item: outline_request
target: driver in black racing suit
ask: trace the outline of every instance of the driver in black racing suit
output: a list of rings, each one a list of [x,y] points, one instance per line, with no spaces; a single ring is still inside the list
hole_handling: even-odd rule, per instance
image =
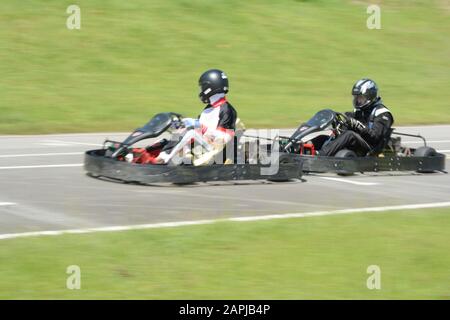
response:
[[[347,126],[349,130],[346,131],[333,140],[323,146],[319,153],[322,156],[335,156],[341,149],[348,149],[353,151],[359,156],[365,156],[369,152],[382,149],[386,144],[389,139],[391,132],[391,127],[394,121],[392,114],[382,101],[378,94],[378,89],[376,83],[369,79],[365,78],[356,82],[352,90],[354,111],[346,113],[348,120]]]

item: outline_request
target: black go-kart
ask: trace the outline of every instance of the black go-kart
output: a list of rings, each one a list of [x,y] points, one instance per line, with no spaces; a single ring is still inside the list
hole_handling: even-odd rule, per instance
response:
[[[148,123],[134,131],[123,142],[105,140],[102,149],[90,150],[85,153],[84,167],[88,174],[95,177],[117,180],[129,183],[152,184],[163,183],[186,184],[198,182],[245,180],[266,180],[278,182],[301,178],[302,172],[301,160],[286,153],[282,154],[270,163],[267,156],[260,162],[259,150],[254,154],[250,154],[248,142],[240,142],[245,129],[241,128],[235,131],[234,140],[221,148],[210,150],[203,150],[199,153],[194,153],[194,147],[184,160],[192,160],[174,164],[172,161],[164,164],[157,162],[158,156],[169,144],[176,145],[191,131],[196,129],[184,127],[183,117],[179,114],[169,112],[156,114]],[[146,146],[138,146],[143,140],[158,138],[164,134],[176,139],[161,139]],[[275,160],[277,165],[273,167]]]
[[[445,172],[446,155],[437,152],[434,148],[428,147],[425,138],[419,135],[408,134],[399,132],[392,128],[390,134],[377,146],[373,148],[364,156],[359,156],[353,151],[347,149],[341,150],[333,157],[320,156],[320,149],[348,129],[348,117],[344,114],[329,109],[325,109],[318,112],[308,121],[299,126],[297,130],[289,137],[279,137],[277,142],[281,152],[297,155],[302,161],[302,168],[304,172],[334,172],[340,175],[349,175],[358,172],[401,171],[414,171],[422,173],[430,173],[438,171]],[[407,136],[423,140],[424,145],[416,149],[401,145],[401,136]]]

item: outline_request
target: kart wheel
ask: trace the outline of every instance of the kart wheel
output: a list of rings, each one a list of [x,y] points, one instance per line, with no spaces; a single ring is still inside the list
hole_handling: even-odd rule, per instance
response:
[[[335,157],[338,158],[352,158],[357,157],[356,153],[352,151],[347,149],[343,149],[336,153]]]
[[[357,157],[356,153],[353,151],[347,149],[343,149],[336,153],[335,157],[338,158],[353,158]],[[336,173],[341,176],[350,176],[354,174],[353,172],[349,172],[344,170],[337,170]]]
[[[105,152],[105,157],[111,157],[113,153],[114,152],[108,149],[106,149]]]
[[[434,148],[426,147],[421,147],[417,149],[416,149],[413,155],[413,156],[418,157],[430,157],[435,156],[437,152],[436,151]]]
[[[435,149],[433,148],[423,146],[416,149],[413,155],[413,157],[432,157],[436,156],[437,153]],[[432,173],[435,171],[433,170],[417,170],[417,172],[422,173]]]

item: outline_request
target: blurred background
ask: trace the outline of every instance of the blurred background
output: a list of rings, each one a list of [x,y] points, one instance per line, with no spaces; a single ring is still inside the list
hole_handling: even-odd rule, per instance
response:
[[[378,83],[384,100],[394,113],[398,124],[449,123],[450,43],[450,5],[448,0],[398,0],[376,1],[336,0],[251,0],[247,1],[185,0],[156,1],[152,0],[80,0],[76,1],[46,0],[1,0],[0,7],[0,133],[46,133],[61,132],[128,131],[143,123],[156,112],[174,111],[195,117],[203,107],[198,98],[197,79],[207,68],[221,68],[228,73],[230,80],[230,100],[248,127],[295,127],[320,108],[331,107],[340,110],[352,110],[350,90],[354,82],[361,77],[371,77]],[[373,3],[381,5],[381,30],[369,30],[366,25],[368,5]],[[66,29],[67,7],[75,2],[81,9],[81,30]]]

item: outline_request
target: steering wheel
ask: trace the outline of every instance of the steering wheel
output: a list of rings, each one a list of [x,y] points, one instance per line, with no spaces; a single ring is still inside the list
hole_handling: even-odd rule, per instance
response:
[[[182,118],[176,117],[175,116],[173,120],[172,121],[172,125],[171,123],[170,129],[174,130],[185,129],[186,127],[182,120]]]
[[[349,129],[348,124],[350,120],[349,121],[349,117],[344,114],[339,112],[335,112],[336,115],[335,120],[335,126],[334,126],[338,134],[340,134],[345,131]]]

